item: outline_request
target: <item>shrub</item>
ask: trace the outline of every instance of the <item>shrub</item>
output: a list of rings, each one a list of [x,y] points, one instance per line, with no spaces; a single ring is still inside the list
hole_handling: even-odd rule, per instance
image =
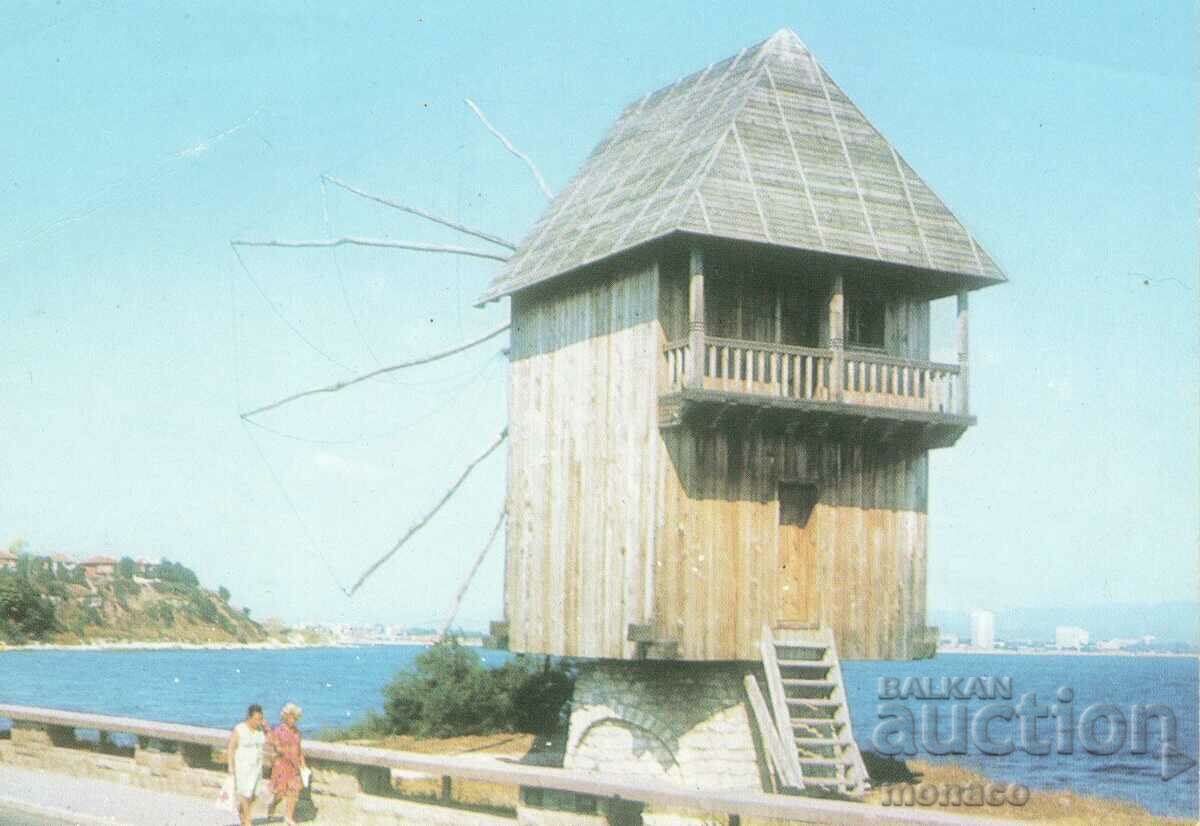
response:
[[[131,579],[123,579],[117,578],[112,581],[112,587],[117,599],[123,602],[128,597],[137,595],[140,591],[140,585]]]
[[[30,569],[31,575],[35,582],[43,586],[53,581],[54,577],[53,563],[49,558],[43,557],[38,557],[33,560]]]
[[[542,735],[551,733],[566,723],[566,713],[574,686],[573,675],[563,667],[552,665],[549,658],[545,658],[541,668],[529,668],[527,662],[521,662],[518,667],[507,663],[504,669],[513,668],[520,676],[511,694],[512,725],[515,730]]]
[[[412,670],[402,673],[385,688],[385,715],[372,717],[344,731],[369,731],[368,736],[378,736],[379,732],[427,737],[441,737],[484,734],[505,731],[521,731],[545,735],[561,724],[565,705],[573,689],[573,676],[562,666],[546,661],[540,665],[526,658],[518,658],[497,669],[487,669],[475,653],[452,639],[430,648],[417,657]]]
[[[0,634],[15,641],[20,641],[26,638],[41,639],[58,629],[53,607],[27,579],[6,575],[0,575]]]
[[[219,612],[208,596],[199,590],[195,590],[190,595],[188,601],[189,610],[198,618],[206,623],[215,625],[220,623],[222,618]]]
[[[118,578],[131,581],[135,573],[136,567],[134,560],[128,556],[124,556],[118,562],[115,573]]]
[[[165,560],[160,564],[154,567],[151,573],[152,578],[193,588],[199,586],[199,580],[193,571],[181,564]]]

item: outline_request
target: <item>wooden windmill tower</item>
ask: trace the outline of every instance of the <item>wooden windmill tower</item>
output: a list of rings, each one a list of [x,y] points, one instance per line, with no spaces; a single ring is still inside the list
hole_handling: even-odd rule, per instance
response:
[[[997,265],[831,79],[795,34],[784,29],[766,41],[632,103],[522,243],[482,300],[510,299],[512,324],[505,619],[496,630],[510,649],[586,660],[572,714],[568,766],[661,774],[708,785],[757,785],[765,761],[783,785],[859,790],[865,778],[850,732],[836,656],[906,659],[932,655],[936,630],[925,627],[927,453],[951,445],[974,422],[967,403],[967,298],[969,291],[1005,281]],[[930,301],[958,296],[958,364],[930,362]],[[765,727],[747,708],[746,675],[766,681],[770,703]]]

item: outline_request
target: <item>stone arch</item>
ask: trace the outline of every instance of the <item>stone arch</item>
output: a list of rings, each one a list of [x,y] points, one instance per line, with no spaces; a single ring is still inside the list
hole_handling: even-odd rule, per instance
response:
[[[587,740],[601,729],[608,726],[628,730],[635,739],[630,756],[640,761],[648,750],[654,762],[659,765],[664,776],[672,776],[681,781],[686,781],[682,767],[676,755],[677,735],[652,713],[637,707],[624,704],[614,704],[577,710],[572,720],[572,732],[569,752],[582,761],[588,760]],[[647,741],[648,748],[639,748],[636,739],[639,735]],[[605,755],[605,760],[611,765],[617,755],[610,753]]]

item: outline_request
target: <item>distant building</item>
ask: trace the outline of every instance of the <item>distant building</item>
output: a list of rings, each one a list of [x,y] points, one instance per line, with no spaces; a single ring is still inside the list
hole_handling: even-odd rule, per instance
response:
[[[61,567],[67,570],[71,570],[78,566],[78,562],[73,558],[61,553],[55,554],[50,557],[51,561],[56,565]]]
[[[1150,648],[1154,644],[1156,637],[1152,635],[1146,635],[1136,638],[1115,638],[1098,641],[1095,646],[1097,650],[1106,651],[1118,651],[1133,648]]]
[[[17,569],[18,556],[10,551],[6,550],[0,549],[0,571],[8,571]]]
[[[977,610],[970,613],[971,641],[972,647],[980,649],[991,649],[995,647],[995,616],[993,612],[985,610]]]
[[[161,563],[161,558],[157,560],[151,560],[139,558],[134,561],[134,571],[135,575],[145,577],[150,576]]]
[[[85,576],[89,581],[99,581],[111,579],[116,571],[117,560],[109,557],[98,556],[87,559],[78,566],[83,568]]]
[[[1073,626],[1058,626],[1055,631],[1055,647],[1059,650],[1071,649],[1078,651],[1089,644],[1089,632],[1085,629]]]
[[[944,633],[939,638],[939,645],[952,646],[957,646],[960,641],[958,634]]]

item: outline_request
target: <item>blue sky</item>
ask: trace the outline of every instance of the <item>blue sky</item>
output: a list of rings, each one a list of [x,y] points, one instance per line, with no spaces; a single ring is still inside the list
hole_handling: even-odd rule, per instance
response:
[[[349,602],[338,591],[396,539],[505,423],[505,365],[498,341],[453,361],[294,405],[260,418],[274,432],[242,425],[236,411],[464,340],[505,320],[507,305],[470,306],[495,271],[491,263],[387,250],[244,250],[245,273],[230,251],[229,239],[356,234],[460,244],[449,232],[319,186],[322,172],[518,239],[546,205],[528,172],[487,133],[461,101],[470,95],[560,189],[625,103],[788,26],[1004,267],[1012,283],[975,294],[972,305],[972,405],[981,422],[955,447],[931,458],[929,604],[939,609],[1194,599],[1197,573],[1197,294],[1194,222],[1195,24],[1190,4],[995,3],[515,4],[132,4],[119,8],[66,1],[0,7],[0,279],[0,543],[23,536],[35,550],[165,556],[183,561],[265,617],[411,623],[439,620],[502,504],[504,460],[490,459],[436,522]],[[501,553],[491,554],[461,614],[475,626],[501,615]],[[948,355],[953,327],[948,307],[935,308],[935,350]]]

